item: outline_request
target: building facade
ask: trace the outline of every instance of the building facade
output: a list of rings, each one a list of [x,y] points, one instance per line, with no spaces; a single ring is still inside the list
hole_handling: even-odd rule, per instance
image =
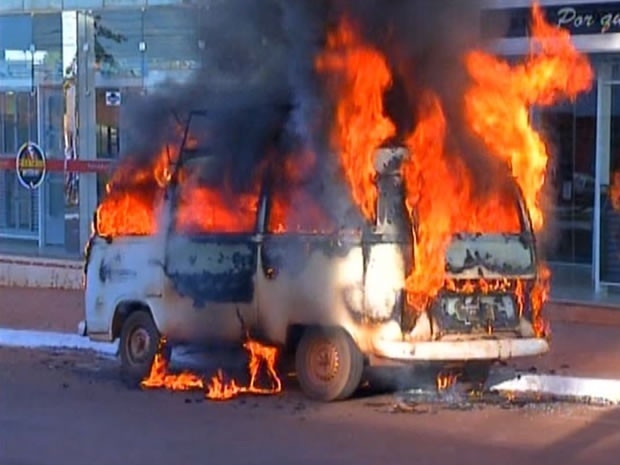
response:
[[[203,11],[182,0],[3,0],[0,4],[0,252],[79,258],[89,234],[92,215],[101,196],[110,164],[119,154],[124,136],[120,114],[123,105],[130,105],[132,95],[143,94],[168,78],[181,79],[198,66],[197,52],[203,43],[195,33],[202,28],[186,26],[199,22]],[[34,190],[21,184],[16,168],[16,157],[19,149],[28,142],[37,143],[47,158],[44,182]]]
[[[589,92],[580,95],[573,101],[547,108],[536,108],[533,113],[534,122],[543,133],[553,158],[549,181],[554,193],[552,228],[547,255],[557,275],[566,276],[566,286],[591,286],[595,293],[620,286],[620,215],[612,208],[609,191],[614,171],[620,170],[620,1],[542,0],[540,3],[549,22],[568,30],[577,49],[588,56],[595,71],[595,80]],[[481,34],[489,36],[503,30],[500,38],[495,37],[495,50],[508,58],[522,56],[528,53],[528,27],[531,15],[531,0],[487,0],[481,18]]]
[[[0,5],[0,252],[79,257],[90,232],[90,222],[105,182],[107,163],[120,153],[125,135],[120,115],[123,105],[130,105],[132,96],[146,92],[168,78],[181,79],[200,66],[201,50],[209,46],[209,37],[200,37],[200,24],[206,19],[205,9],[196,9],[186,0],[1,0]],[[549,20],[570,30],[578,50],[589,55],[597,75],[591,90],[570,102],[532,112],[537,126],[543,131],[554,157],[550,180],[554,189],[554,231],[546,254],[556,269],[592,286],[595,290],[620,285],[620,215],[611,208],[608,192],[612,173],[620,168],[620,1],[540,0]],[[480,34],[489,36],[502,28],[505,33],[494,41],[496,51],[509,59],[527,54],[531,0],[487,0],[480,19]],[[46,154],[48,170],[45,180],[37,189],[26,189],[19,181],[15,167],[16,152],[28,141],[36,141]]]

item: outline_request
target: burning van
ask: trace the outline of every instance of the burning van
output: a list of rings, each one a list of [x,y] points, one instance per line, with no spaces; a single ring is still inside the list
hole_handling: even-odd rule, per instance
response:
[[[214,153],[193,143],[187,132],[173,168],[167,169],[159,203],[159,227],[117,235],[107,232],[99,209],[87,253],[85,329],[90,339],[108,341],[120,338],[119,348],[123,377],[135,383],[147,376],[163,337],[168,345],[194,343],[242,343],[246,336],[277,347],[285,354],[294,354],[297,377],[305,394],[326,401],[348,398],[359,386],[365,366],[422,362],[490,364],[497,360],[542,354],[550,347],[540,326],[540,308],[536,308],[539,275],[534,232],[518,185],[512,181],[505,190],[517,216],[518,229],[489,234],[469,233],[453,235],[444,255],[445,273],[440,290],[423,301],[408,293],[406,283],[415,265],[414,254],[419,225],[409,211],[403,191],[402,164],[406,148],[381,148],[376,155],[376,220],[357,228],[337,228],[304,198],[303,184],[281,192],[272,181],[273,170],[266,166],[254,190],[225,199],[206,187],[210,180],[199,179],[213,161]],[[143,219],[137,223],[140,228],[151,228]],[[140,218],[140,209],[131,210]]]
[[[205,387],[201,378],[168,374],[164,361],[172,345],[192,343],[235,343],[250,351],[250,383],[242,388],[218,375],[210,385],[206,397],[224,399],[241,392],[265,393],[256,383],[261,362],[273,379],[275,355],[294,355],[297,378],[307,395],[326,401],[347,398],[357,389],[366,367],[389,364],[408,365],[420,362],[453,366],[484,374],[493,361],[547,353],[549,329],[542,312],[550,288],[550,273],[537,254],[536,236],[548,226],[546,180],[552,151],[530,117],[532,110],[575,97],[590,88],[594,74],[588,59],[574,48],[569,32],[548,23],[536,1],[532,7],[529,52],[514,63],[493,54],[482,42],[465,40],[469,34],[452,34],[454,19],[468,13],[477,31],[478,16],[469,2],[436,2],[447,16],[437,23],[415,2],[396,2],[393,7],[367,8],[372,2],[321,2],[325,8],[301,8],[318,2],[283,2],[298,12],[281,16],[294,36],[272,78],[245,80],[233,90],[212,91],[209,65],[190,84],[164,90],[129,110],[135,123],[119,166],[107,185],[107,194],[97,209],[86,261],[86,332],[92,340],[118,340],[123,377],[147,387]],[[204,104],[207,112],[189,111]],[[279,377],[270,391],[281,389]]]

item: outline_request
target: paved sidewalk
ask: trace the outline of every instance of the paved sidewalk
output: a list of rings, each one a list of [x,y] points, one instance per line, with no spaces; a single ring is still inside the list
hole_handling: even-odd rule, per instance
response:
[[[83,291],[79,291],[56,289],[43,289],[8,287],[0,287],[0,328],[43,330],[76,333],[78,322],[83,319],[83,308],[84,304]]]

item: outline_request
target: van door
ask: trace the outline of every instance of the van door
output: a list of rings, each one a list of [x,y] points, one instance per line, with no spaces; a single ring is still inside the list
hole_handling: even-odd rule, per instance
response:
[[[197,157],[190,162],[184,163],[178,174],[179,181],[169,190],[170,224],[167,234],[164,269],[167,279],[165,294],[166,322],[166,334],[182,342],[237,342],[245,336],[244,332],[256,324],[255,281],[259,241],[256,229],[258,210],[258,193],[222,194],[222,190],[212,188],[200,178],[201,166],[208,162],[208,158]]]

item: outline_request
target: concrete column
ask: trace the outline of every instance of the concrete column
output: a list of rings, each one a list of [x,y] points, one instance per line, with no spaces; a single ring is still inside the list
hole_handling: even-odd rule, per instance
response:
[[[93,15],[85,12],[78,12],[77,21],[77,41],[78,45],[77,58],[77,106],[78,110],[77,123],[77,153],[80,160],[96,159],[96,120],[95,77],[94,20]],[[81,173],[79,181],[79,236],[82,250],[91,234],[91,224],[93,213],[97,205],[97,190],[96,173]]]

